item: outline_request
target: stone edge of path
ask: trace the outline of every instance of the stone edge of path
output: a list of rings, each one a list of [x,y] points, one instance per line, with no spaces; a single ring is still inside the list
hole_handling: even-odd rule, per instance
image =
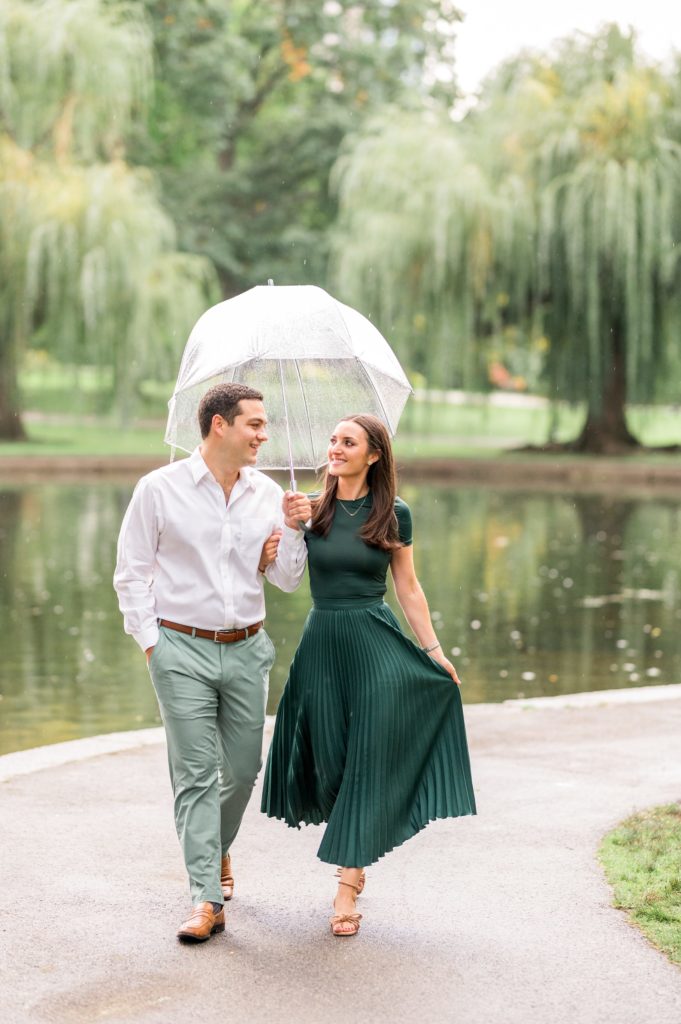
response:
[[[164,731],[162,727],[151,728],[105,734],[14,752],[0,756],[0,784],[16,777],[108,754],[118,753],[164,742]],[[542,709],[561,710],[599,707],[616,704],[635,704],[673,700],[681,700],[681,684],[669,684],[628,689],[595,691],[547,697],[513,699],[498,703],[483,703],[466,705],[466,711],[478,708],[490,711],[515,707],[520,710]],[[270,737],[274,722],[274,716],[267,716],[264,734]]]

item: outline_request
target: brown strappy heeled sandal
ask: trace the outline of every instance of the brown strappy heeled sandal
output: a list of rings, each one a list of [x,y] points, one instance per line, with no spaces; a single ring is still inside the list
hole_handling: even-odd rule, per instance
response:
[[[366,879],[366,875],[363,869],[361,874],[356,887],[357,895],[361,894],[365,886]],[[340,881],[342,874],[342,868],[338,867],[336,871],[336,876]]]
[[[349,914],[336,914],[330,918],[331,931],[334,936],[339,937],[348,937],[356,935],[359,931],[362,916],[359,912]],[[345,885],[354,890],[357,896],[360,887],[340,880],[339,885]],[[346,930],[341,930],[341,926],[349,924],[353,928]],[[335,911],[335,899],[333,905]]]

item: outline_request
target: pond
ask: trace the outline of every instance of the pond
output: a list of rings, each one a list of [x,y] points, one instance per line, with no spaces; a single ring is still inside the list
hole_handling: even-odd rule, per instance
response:
[[[430,483],[406,483],[400,490],[415,514],[415,561],[440,635],[464,682],[464,701],[474,702],[673,682],[681,679],[680,572],[681,498],[617,499],[608,495],[549,494]],[[4,625],[0,669],[0,754],[72,738],[159,724],[158,709],[141,652],[124,632],[111,584],[118,530],[134,484],[101,482],[84,485],[58,484],[0,485],[0,617]],[[291,596],[267,586],[268,628],[279,654],[271,676],[269,711],[275,710],[309,605],[309,591],[306,582]]]

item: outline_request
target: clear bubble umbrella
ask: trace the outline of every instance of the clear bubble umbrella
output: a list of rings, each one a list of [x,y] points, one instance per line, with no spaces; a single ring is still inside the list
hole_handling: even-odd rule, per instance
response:
[[[362,412],[377,415],[394,436],[401,413],[412,389],[390,345],[368,319],[316,286],[259,286],[210,308],[196,322],[185,348],[169,410],[165,441],[173,448],[191,452],[201,440],[197,419],[198,404],[208,388],[220,382],[240,382],[262,391],[269,421],[269,441],[262,447],[257,464],[261,469],[289,469],[295,490],[294,468],[316,470],[325,464],[328,439],[336,423],[346,415]]]

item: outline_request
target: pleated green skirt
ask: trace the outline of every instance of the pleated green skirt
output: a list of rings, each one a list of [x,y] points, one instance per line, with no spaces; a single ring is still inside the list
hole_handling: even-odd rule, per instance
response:
[[[261,811],[292,826],[328,822],[318,855],[323,862],[350,867],[366,867],[417,833],[433,820],[476,813],[460,693],[450,676],[403,633],[393,611],[383,602],[341,608],[318,601],[307,619],[278,710],[265,776]]]

